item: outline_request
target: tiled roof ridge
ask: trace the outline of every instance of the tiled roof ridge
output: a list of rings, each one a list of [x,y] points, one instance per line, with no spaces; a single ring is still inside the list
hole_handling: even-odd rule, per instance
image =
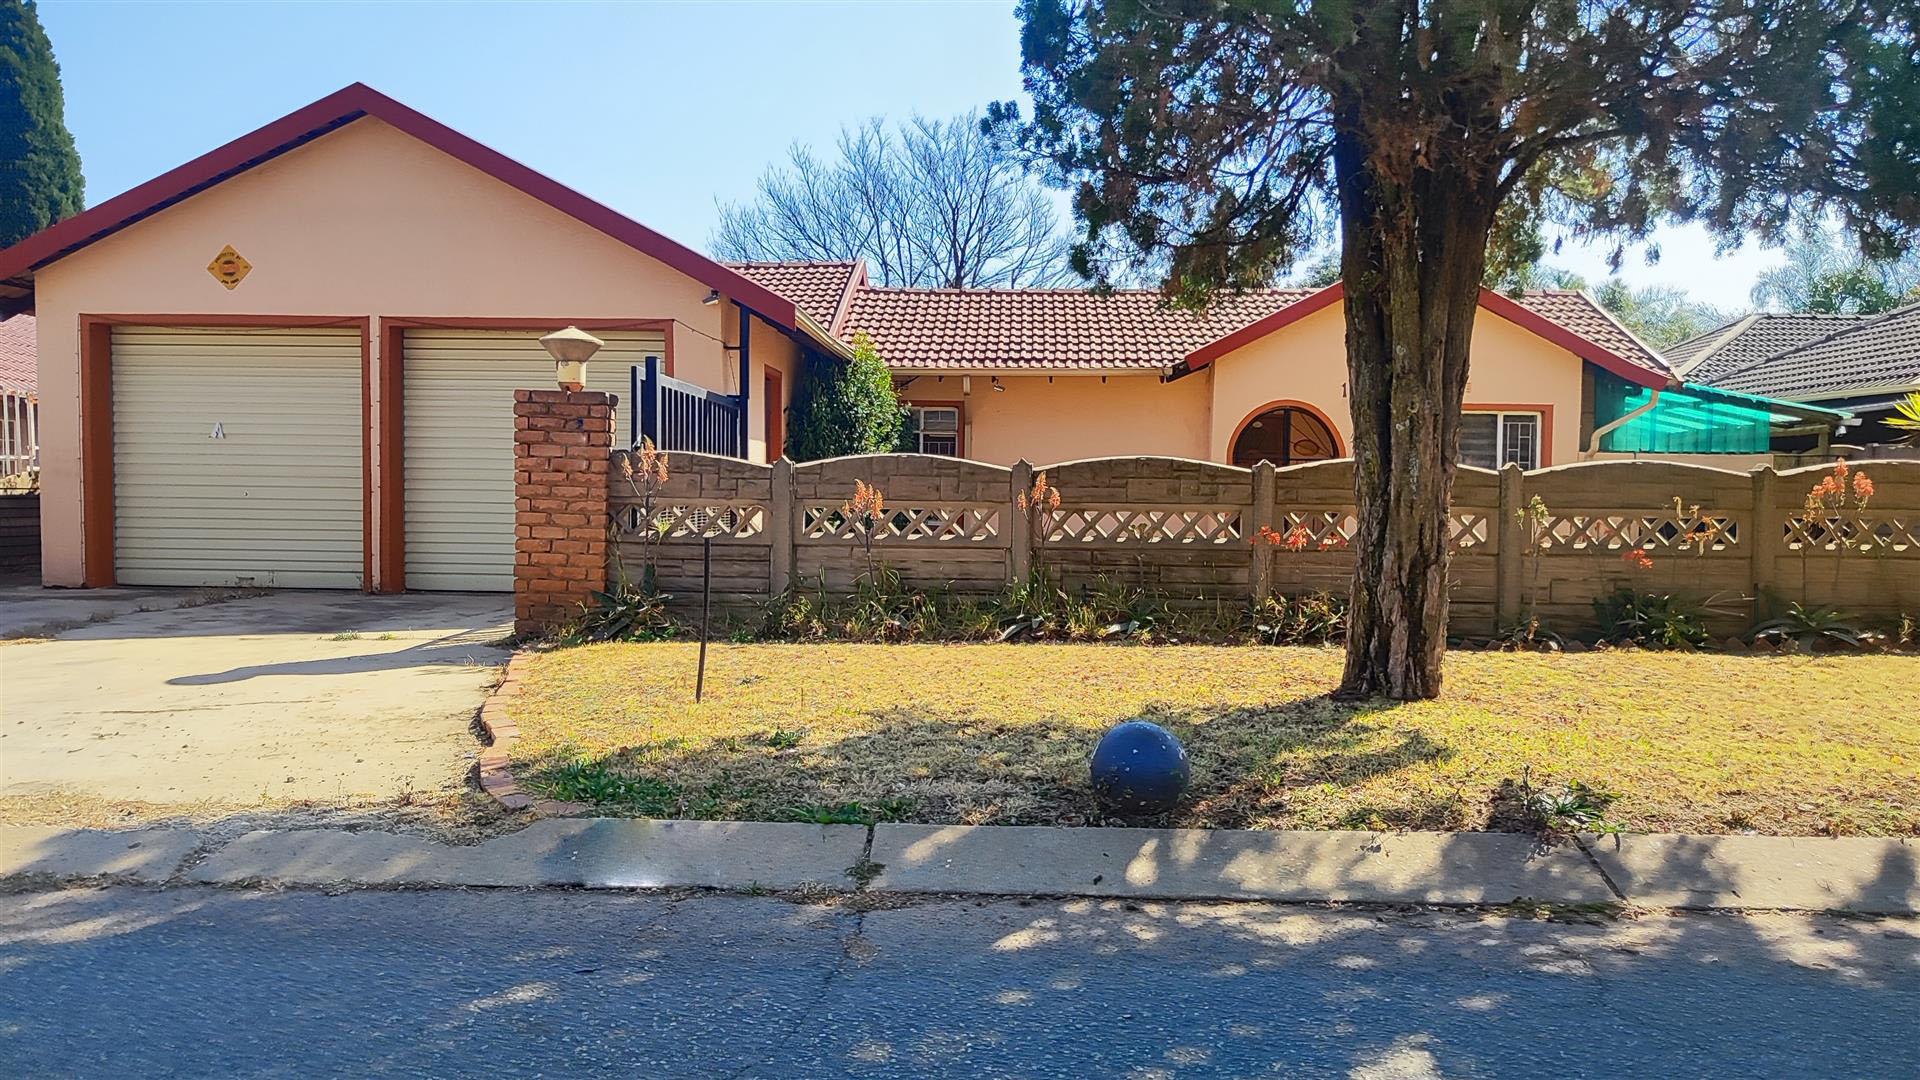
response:
[[[861,261],[858,259],[832,259],[810,260],[781,259],[763,260],[747,260],[725,259],[720,261],[723,266],[738,267],[803,267],[807,268],[830,267],[850,267]]]
[[[1756,323],[1764,313],[1754,312],[1732,320],[1705,332],[1694,335],[1671,346],[1668,352],[1679,353],[1700,342],[1707,341],[1713,343],[1694,360],[1693,366],[1699,366]]]

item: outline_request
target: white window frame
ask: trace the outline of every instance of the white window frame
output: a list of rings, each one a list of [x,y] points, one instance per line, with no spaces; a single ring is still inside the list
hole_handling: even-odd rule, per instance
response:
[[[964,420],[959,405],[909,405],[916,440],[915,445],[917,452],[939,456],[960,457]],[[931,450],[927,449],[928,430],[925,423],[925,417],[928,412],[949,413],[954,417],[951,430],[936,430],[931,433],[937,439],[951,439],[953,444],[952,451]]]
[[[1544,413],[1539,410],[1517,409],[1480,409],[1469,406],[1463,409],[1463,416],[1489,416],[1494,419],[1495,429],[1494,469],[1502,468],[1507,464],[1508,436],[1506,423],[1509,418],[1530,418],[1533,422],[1533,442],[1531,460],[1519,462],[1524,470],[1533,470],[1541,467],[1545,430]]]

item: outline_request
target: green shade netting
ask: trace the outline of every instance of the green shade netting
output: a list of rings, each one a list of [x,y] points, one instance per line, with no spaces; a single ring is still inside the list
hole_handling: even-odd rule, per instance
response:
[[[1771,428],[1776,421],[1795,421],[1812,413],[1829,413],[1802,405],[1788,406],[1765,398],[1692,385],[1662,390],[1656,406],[1601,437],[1600,450],[1627,453],[1764,453],[1769,451]],[[1609,378],[1595,380],[1595,425],[1596,430],[1647,405],[1653,393],[1652,389]],[[1844,413],[1830,413],[1836,419],[1845,417]]]

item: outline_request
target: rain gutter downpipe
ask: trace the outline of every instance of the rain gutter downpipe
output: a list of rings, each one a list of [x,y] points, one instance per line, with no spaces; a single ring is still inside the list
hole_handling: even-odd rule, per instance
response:
[[[1663,387],[1652,387],[1649,402],[1596,429],[1590,438],[1585,454],[1589,459],[1598,452],[1603,437],[1651,411],[1660,402]]]

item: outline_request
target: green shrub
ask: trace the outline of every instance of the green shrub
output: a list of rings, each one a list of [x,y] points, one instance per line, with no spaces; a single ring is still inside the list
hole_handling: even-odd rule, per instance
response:
[[[1607,596],[1594,600],[1594,609],[1605,641],[1663,648],[1698,648],[1710,639],[1705,619],[1710,609],[1707,604],[1669,593],[1643,592],[1622,585]]]
[[[651,641],[668,640],[679,635],[683,628],[667,609],[666,605],[670,597],[629,584],[620,584],[607,591],[594,591],[576,621],[560,634],[561,642],[569,644],[615,641]]]
[[[1267,597],[1252,607],[1248,620],[1254,640],[1267,645],[1318,645],[1343,642],[1346,634],[1346,599],[1326,593],[1313,593],[1296,597],[1276,596]]]
[[[856,333],[851,360],[809,352],[805,370],[789,410],[787,454],[798,462],[850,455],[890,452],[901,449],[909,413],[894,390],[891,373],[878,355],[870,338]]]
[[[872,574],[862,574],[850,594],[830,594],[823,586],[792,590],[768,603],[760,619],[743,637],[763,641],[845,640],[860,641],[1133,641],[1148,643],[1184,640],[1234,640],[1247,636],[1238,607],[1172,609],[1158,596],[1110,577],[1101,577],[1082,587],[1068,588],[1039,572],[993,598],[962,597],[945,588],[908,587],[893,569],[880,564]]]
[[[1871,637],[1834,608],[1810,607],[1793,601],[1781,617],[1764,623],[1755,628],[1753,641],[1777,645],[1791,641],[1804,648],[1812,648],[1822,645],[1839,645],[1859,650],[1869,644]]]

